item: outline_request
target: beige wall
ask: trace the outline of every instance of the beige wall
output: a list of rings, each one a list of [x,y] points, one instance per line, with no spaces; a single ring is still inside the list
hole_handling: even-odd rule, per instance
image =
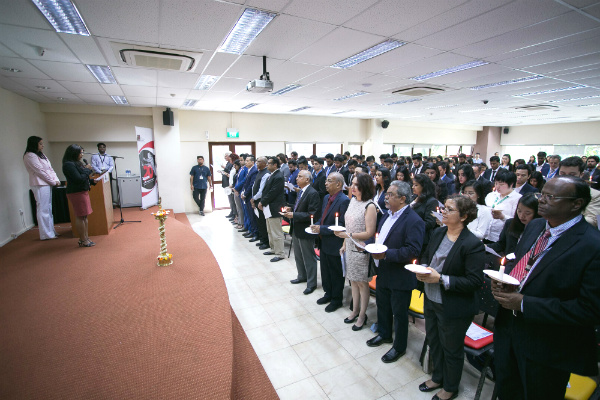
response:
[[[515,126],[509,127],[509,134],[501,134],[501,145],[536,145],[534,144],[547,145],[578,144],[583,145],[600,144],[600,122],[595,121],[593,122],[569,123],[561,124],[543,125]]]

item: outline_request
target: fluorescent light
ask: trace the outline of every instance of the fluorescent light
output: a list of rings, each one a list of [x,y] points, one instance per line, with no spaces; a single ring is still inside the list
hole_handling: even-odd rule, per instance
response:
[[[207,90],[211,88],[219,79],[221,77],[217,76],[207,75],[202,75],[198,80],[194,88],[196,90]]]
[[[258,103],[250,103],[245,106],[241,108],[243,109],[249,109],[258,105]]]
[[[289,111],[291,112],[297,112],[311,108],[312,107],[306,106],[302,107],[295,109]]]
[[[127,105],[128,103],[127,98],[126,100],[125,96],[119,96],[114,95],[110,96],[116,104],[123,105]]]
[[[427,110],[436,109],[448,108],[457,107],[458,105],[459,104],[456,104],[452,105],[447,105],[437,106],[426,108]]]
[[[273,95],[282,95],[291,91],[298,89],[303,86],[296,84],[290,84],[292,85],[287,85],[287,86],[272,93],[270,94]]]
[[[332,114],[335,115],[351,112],[356,111],[352,109],[349,110],[339,111]]]
[[[97,80],[99,83],[106,84],[115,84],[117,83],[115,79],[109,66],[97,65],[86,65],[86,66]]]
[[[391,105],[395,105],[407,103],[414,102],[422,100],[422,99],[419,98],[417,99],[403,100],[390,103],[384,104],[389,106]]]
[[[471,87],[468,89],[475,90],[479,90],[494,87],[507,85],[519,83],[536,80],[545,78],[545,76],[541,75],[533,75],[535,76],[531,76],[504,81],[493,83],[487,84]]]
[[[16,68],[6,67],[2,67],[1,69],[5,71],[16,73],[22,72],[22,70]]]
[[[380,55],[397,48],[407,43],[390,39],[389,39],[372,47],[331,65],[331,67],[336,68],[346,69]]]
[[[266,26],[277,14],[255,9],[247,8],[231,30],[218,51],[221,52],[236,54],[241,55],[255,38],[257,37]]]
[[[346,100],[352,98],[354,98],[368,94],[370,94],[367,92],[358,92],[351,94],[334,99],[332,100],[337,101],[341,101]]]
[[[192,107],[196,104],[198,100],[196,99],[188,99],[184,101],[183,106],[184,107]]]
[[[532,96],[536,95],[554,93],[564,91],[574,90],[589,87],[585,85],[577,85],[575,86],[559,88],[541,91],[525,93],[523,94],[514,95],[511,97],[519,97]]]
[[[464,113],[477,112],[482,111],[495,110],[499,108],[478,108],[480,109],[463,110],[458,112]]]
[[[433,72],[419,76],[413,77],[409,79],[418,81],[422,81],[433,78],[462,71],[465,70],[481,66],[489,64],[488,62],[482,61],[475,61],[463,64],[453,67],[446,69]]]
[[[587,96],[575,98],[569,98],[557,100],[546,101],[546,103],[558,103],[562,102],[573,101],[584,100],[594,98],[599,98],[600,96],[600,95],[593,95],[591,96]]]
[[[79,12],[74,4],[69,0],[32,0],[33,2],[42,13],[57,32],[83,35],[86,36],[90,36],[89,31]]]
[[[600,106],[600,103],[597,103],[593,104],[580,105],[577,107],[591,107]]]

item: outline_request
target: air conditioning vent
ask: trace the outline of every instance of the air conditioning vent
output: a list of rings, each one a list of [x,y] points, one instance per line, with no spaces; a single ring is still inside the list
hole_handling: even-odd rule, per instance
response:
[[[429,86],[413,86],[399,89],[392,91],[392,94],[419,97],[443,92],[446,91],[442,88],[433,87]]]
[[[525,106],[515,107],[515,109],[520,110],[530,111],[549,110],[555,110],[559,108],[558,106],[541,104],[539,105],[533,105]]]
[[[134,67],[186,72],[190,72],[194,71],[203,54],[177,50],[156,48],[112,42],[111,45],[119,64]]]

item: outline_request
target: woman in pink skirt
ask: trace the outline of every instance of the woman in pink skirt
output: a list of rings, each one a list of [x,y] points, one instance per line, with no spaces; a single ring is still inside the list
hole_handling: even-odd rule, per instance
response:
[[[88,233],[88,224],[87,215],[91,214],[92,210],[89,196],[90,184],[94,182],[90,177],[92,173],[92,166],[82,161],[84,151],[82,147],[76,144],[71,144],[66,150],[63,159],[63,172],[67,181],[67,197],[73,208],[76,218],[75,224],[80,237],[79,244],[80,247],[90,247],[96,244],[90,240]]]

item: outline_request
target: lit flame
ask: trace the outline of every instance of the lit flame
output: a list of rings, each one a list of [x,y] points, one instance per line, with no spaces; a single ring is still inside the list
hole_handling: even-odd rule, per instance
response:
[[[416,264],[417,260],[415,259],[413,262],[413,264]]]
[[[504,256],[501,260],[500,265],[503,266],[505,265],[505,258]]]

